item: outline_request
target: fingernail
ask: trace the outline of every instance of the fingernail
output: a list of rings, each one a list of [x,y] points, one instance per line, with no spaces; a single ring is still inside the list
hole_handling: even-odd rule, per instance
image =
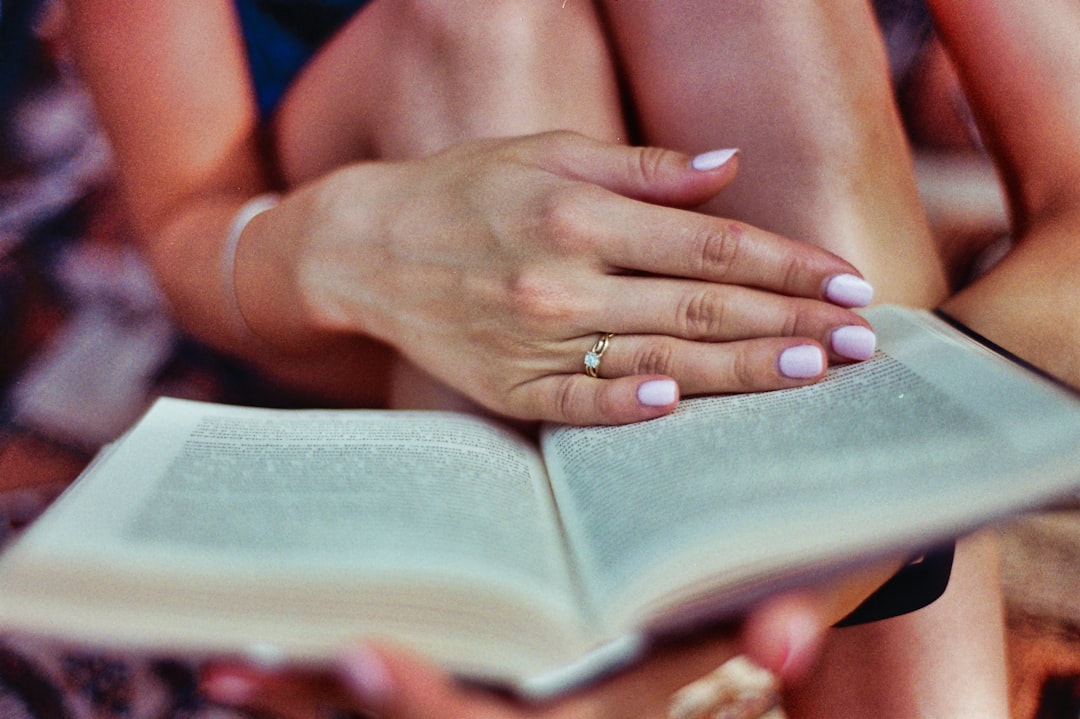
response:
[[[846,307],[864,307],[870,304],[873,298],[874,292],[872,285],[860,277],[850,274],[842,274],[831,277],[826,286],[825,296],[833,303]]]
[[[265,671],[271,671],[280,669],[286,665],[286,654],[281,648],[275,645],[266,643],[252,643],[247,646],[244,655],[247,662],[256,668]]]
[[[345,685],[355,696],[360,701],[371,707],[383,706],[392,692],[392,678],[383,661],[373,652],[362,647],[353,647],[345,651],[341,656],[338,664],[340,677]]]
[[[779,355],[779,371],[786,377],[796,379],[804,379],[816,377],[824,371],[825,363],[823,354],[818,347],[811,345],[805,345],[788,348]]]
[[[857,325],[839,327],[831,333],[831,345],[834,352],[843,357],[854,360],[865,360],[872,357],[876,348],[876,336],[873,331],[865,327]]]
[[[822,635],[822,630],[819,622],[811,616],[800,616],[794,621],[790,621],[787,628],[788,634],[784,654],[777,672],[782,679],[791,680],[799,678],[807,673],[813,664],[817,654]]]
[[[255,684],[249,679],[232,674],[216,674],[205,678],[200,683],[200,692],[214,702],[228,706],[237,706],[247,703],[255,694]]]
[[[738,153],[738,149],[721,149],[703,153],[696,156],[691,160],[691,167],[696,170],[703,171],[715,170],[723,166]]]
[[[678,397],[678,386],[674,380],[652,380],[644,382],[638,387],[637,394],[638,401],[643,405],[651,407],[667,406],[675,402]]]

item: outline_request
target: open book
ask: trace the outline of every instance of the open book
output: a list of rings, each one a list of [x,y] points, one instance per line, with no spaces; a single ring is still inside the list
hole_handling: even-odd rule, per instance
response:
[[[389,636],[428,654],[463,675],[537,695],[553,693],[640,655],[655,637],[738,612],[765,593],[882,556],[921,548],[1080,488],[1080,399],[977,342],[930,313],[885,307],[869,310],[882,350],[868,362],[834,368],[820,385],[790,390],[687,400],[670,416],[628,427],[547,427],[537,447],[493,422],[454,413],[251,409],[164,399],[107,452],[0,558],[0,628],[150,650],[236,654],[270,647],[297,661],[326,661],[349,639]]]

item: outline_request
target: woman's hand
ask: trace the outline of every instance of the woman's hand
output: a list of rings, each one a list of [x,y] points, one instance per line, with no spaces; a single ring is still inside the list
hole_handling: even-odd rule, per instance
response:
[[[873,352],[874,338],[865,321],[847,308],[868,304],[873,291],[850,264],[814,246],[688,210],[720,192],[736,175],[732,152],[709,153],[694,159],[664,150],[607,145],[567,132],[470,143],[419,160],[355,165],[296,192],[277,209],[253,219],[250,227],[269,241],[242,241],[236,263],[239,304],[254,332],[275,343],[296,342],[298,336],[274,331],[275,323],[253,298],[280,295],[283,286],[315,326],[337,335],[368,334],[386,342],[437,379],[493,411],[510,417],[587,424],[625,423],[670,412],[679,395],[775,389],[817,381],[830,361],[864,360]],[[614,333],[593,378],[585,374],[584,358],[603,333]]]
[[[384,644],[355,645],[344,650],[331,674],[225,664],[208,667],[203,674],[202,691],[213,701],[256,709],[291,719],[320,716],[319,710],[329,706],[344,707],[384,719],[527,719],[563,719],[593,717],[608,719],[640,719],[665,716],[673,693],[709,673],[746,646],[752,658],[783,680],[795,681],[809,670],[821,645],[824,629],[822,606],[809,595],[792,595],[770,601],[755,612],[741,642],[728,635],[717,634],[659,651],[643,663],[588,688],[551,701],[531,705],[480,687],[462,684],[435,665],[400,647]]]
[[[317,717],[325,706],[343,707],[384,719],[580,719],[587,716],[608,719],[641,719],[666,716],[674,693],[717,669],[730,658],[741,654],[772,674],[778,684],[791,687],[806,681],[821,653],[827,628],[849,614],[864,598],[895,573],[902,560],[887,560],[837,579],[831,583],[771,597],[750,610],[737,630],[701,634],[656,650],[646,660],[584,689],[542,703],[525,703],[478,686],[463,684],[433,663],[399,646],[379,642],[347,646],[330,672],[305,671],[287,667],[215,662],[204,669],[202,690],[214,702],[257,709],[290,719]]]

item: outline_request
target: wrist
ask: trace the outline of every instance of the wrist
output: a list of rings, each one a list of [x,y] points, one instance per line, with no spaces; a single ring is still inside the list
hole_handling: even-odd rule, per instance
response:
[[[238,299],[236,288],[236,257],[241,236],[251,221],[260,214],[276,207],[281,197],[276,193],[264,193],[248,200],[235,213],[227,231],[225,241],[222,247],[220,269],[220,279],[228,320],[236,334],[242,337],[247,336],[252,337],[256,336],[245,318]]]
[[[285,198],[270,194],[257,196],[246,203],[235,214],[222,249],[222,285],[234,334],[244,339],[248,347],[246,354],[257,357],[262,354],[291,356],[309,354],[314,348],[333,341],[336,333],[325,330],[317,320],[299,280],[304,240],[311,230],[303,224],[303,199],[294,193]]]

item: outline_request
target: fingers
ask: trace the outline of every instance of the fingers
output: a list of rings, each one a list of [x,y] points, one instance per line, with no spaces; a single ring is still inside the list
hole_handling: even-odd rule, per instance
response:
[[[831,580],[825,584],[770,598],[754,608],[743,623],[740,637],[743,651],[759,665],[771,671],[786,684],[793,684],[807,678],[821,653],[827,630],[846,616],[900,569],[907,561],[906,557],[883,560]]]
[[[463,685],[437,666],[401,648],[377,645],[353,646],[344,652],[338,662],[337,673],[343,685],[356,700],[359,709],[373,713],[383,719],[429,719],[433,717],[485,717],[489,719],[524,719],[532,713],[523,707],[513,711],[511,702],[489,691]]]
[[[611,340],[611,348],[602,361],[601,376],[615,378],[633,375],[645,376],[656,375],[672,377],[678,382],[681,394],[687,396],[706,394],[765,391],[799,386],[819,380],[823,376],[828,364],[825,350],[817,343],[801,338],[768,338],[718,344],[685,341],[661,336],[643,336],[618,335]]]
[[[583,373],[548,376],[514,389],[509,399],[511,406],[523,407],[516,416],[524,417],[537,416],[553,421],[577,425],[610,425],[630,423],[659,417],[673,410],[681,395],[763,391],[803,386],[820,380],[827,367],[826,352],[820,345],[795,338],[773,338],[721,344],[698,343],[657,336],[615,336],[601,363],[601,377],[613,375],[613,379],[592,378]],[[666,371],[639,373],[638,369],[651,369],[655,367]],[[623,350],[615,350],[621,344],[627,345]]]
[[[612,269],[697,279],[732,285],[760,288],[786,296],[822,299],[847,307],[866,306],[872,298],[872,289],[849,263],[812,244],[779,236],[743,223],[679,209],[658,208],[640,203],[627,203],[625,210],[609,221],[606,233],[597,250]]]
[[[791,296],[828,299],[846,307],[867,305],[873,292],[850,263],[812,244],[779,236],[740,222],[718,218],[676,207],[692,208],[719,193],[735,178],[738,156],[736,150],[717,150],[692,157],[672,151],[648,147],[624,147],[601,143],[568,133],[553,133],[537,139],[543,143],[543,163],[562,175],[586,182],[561,195],[551,216],[558,218],[558,234],[596,243],[591,249],[612,269],[757,287]]]
[[[327,709],[353,706],[355,700],[333,677],[323,672],[308,671],[290,667],[267,668],[251,664],[232,662],[222,662],[208,665],[202,669],[199,689],[201,694],[210,701],[225,706],[241,708],[258,716],[264,715],[282,719],[308,719],[325,715]]]
[[[763,391],[803,386],[820,380],[831,362],[861,361],[870,358],[876,350],[876,336],[862,318],[837,308],[839,319],[853,322],[837,326],[813,319],[793,327],[770,327],[750,320],[740,328],[720,331],[722,341],[698,341],[658,334],[615,334],[606,342],[602,355],[593,357],[597,335],[562,343],[565,348],[579,342],[579,356],[571,349],[565,350],[565,374],[550,374],[515,387],[506,398],[516,417],[545,419],[574,425],[621,424],[655,418],[673,410],[680,396]],[[596,377],[586,375],[588,361],[593,361]]]
[[[820,380],[830,363],[868,360],[876,350],[876,337],[866,320],[845,307],[815,299],[793,298],[759,290],[705,282],[625,275],[602,278],[587,287],[599,300],[572,299],[563,303],[576,309],[573,326],[598,330],[540,348],[541,355],[561,357],[560,364],[547,364],[548,373],[515,386],[506,397],[512,416],[578,424],[618,424],[654,418],[672,410],[679,395],[763,391],[801,386]],[[615,332],[595,370],[600,380],[633,380],[604,383],[584,376],[586,353],[602,332]],[[846,286],[836,291],[852,301],[869,299],[872,289],[855,275],[835,275],[832,283]],[[674,379],[678,388],[671,391],[651,380]],[[568,319],[560,313],[558,325],[564,326]]]
[[[726,310],[733,321],[693,335],[707,334],[704,339],[690,339],[664,334],[612,334],[603,345],[603,354],[597,354],[599,333],[561,342],[553,351],[562,357],[562,364],[535,379],[518,384],[504,396],[512,416],[524,419],[540,419],[578,425],[630,423],[658,417],[673,410],[680,396],[776,390],[808,385],[821,379],[831,363],[861,361],[874,356],[877,337],[863,318],[837,307],[832,315],[819,313],[769,314],[770,299]]]
[[[707,342],[727,342],[762,337],[802,337],[814,339],[829,348],[833,361],[867,359],[869,355],[843,338],[832,347],[832,334],[841,328],[852,326],[871,331],[867,321],[848,309],[821,301],[787,297],[772,293],[735,286],[709,283],[646,278],[612,277],[597,288],[601,292],[602,300],[596,303],[580,302],[587,310],[582,320],[587,326],[621,334],[654,334]],[[865,284],[860,278],[851,279]]]
[[[782,681],[788,683],[795,683],[807,676],[820,655],[828,625],[819,602],[810,594],[793,593],[772,598],[753,610],[744,623],[741,633],[743,651],[758,665],[770,671]]]
[[[663,715],[673,692],[710,671],[734,654],[734,641],[726,633],[700,636],[692,642],[664,647],[646,661],[583,690],[550,702],[530,704],[455,680],[442,669],[404,649],[387,645],[355,645],[341,654],[331,675],[297,671],[263,672],[244,666],[216,666],[205,673],[201,688],[212,701],[288,719],[335,715],[334,710],[359,713],[386,719],[430,719],[437,717],[500,719],[568,719],[587,716],[633,719]]]
[[[877,339],[873,331],[861,325],[844,325],[827,331],[821,340],[800,333],[792,337],[770,337],[718,343],[690,341],[659,335],[618,335],[612,339],[599,372],[599,377],[614,378],[630,375],[665,375],[677,379],[684,395],[764,391],[798,386],[820,379],[830,364],[867,360],[874,354]]]
[[[299,719],[348,712],[369,713],[382,719],[430,719],[434,717],[475,717],[524,719],[532,713],[491,692],[463,685],[437,666],[401,648],[371,644],[351,646],[340,655],[332,673],[291,669],[269,670],[243,664],[217,664],[204,669],[200,690],[212,701],[286,719]]]
[[[738,164],[738,154],[735,148],[715,150],[693,157],[677,152],[655,147],[630,147],[600,142],[574,133],[556,132],[537,136],[534,141],[539,164],[562,176],[598,186],[621,196],[652,204],[673,207],[691,207],[699,205],[715,196],[735,178]]]
[[[211,701],[290,719],[330,715],[334,710],[369,714],[384,719],[430,719],[434,717],[483,717],[487,719],[555,719],[586,716],[638,718],[663,714],[675,692],[724,663],[738,652],[740,643],[749,657],[785,682],[805,677],[819,654],[827,626],[813,596],[792,594],[769,600],[751,613],[741,632],[741,641],[737,644],[726,629],[701,634],[690,640],[663,645],[647,660],[581,691],[548,703],[526,704],[483,688],[459,682],[441,668],[401,647],[379,644],[355,645],[342,652],[330,674],[288,669],[266,671],[246,665],[217,665],[204,672],[201,690]]]

